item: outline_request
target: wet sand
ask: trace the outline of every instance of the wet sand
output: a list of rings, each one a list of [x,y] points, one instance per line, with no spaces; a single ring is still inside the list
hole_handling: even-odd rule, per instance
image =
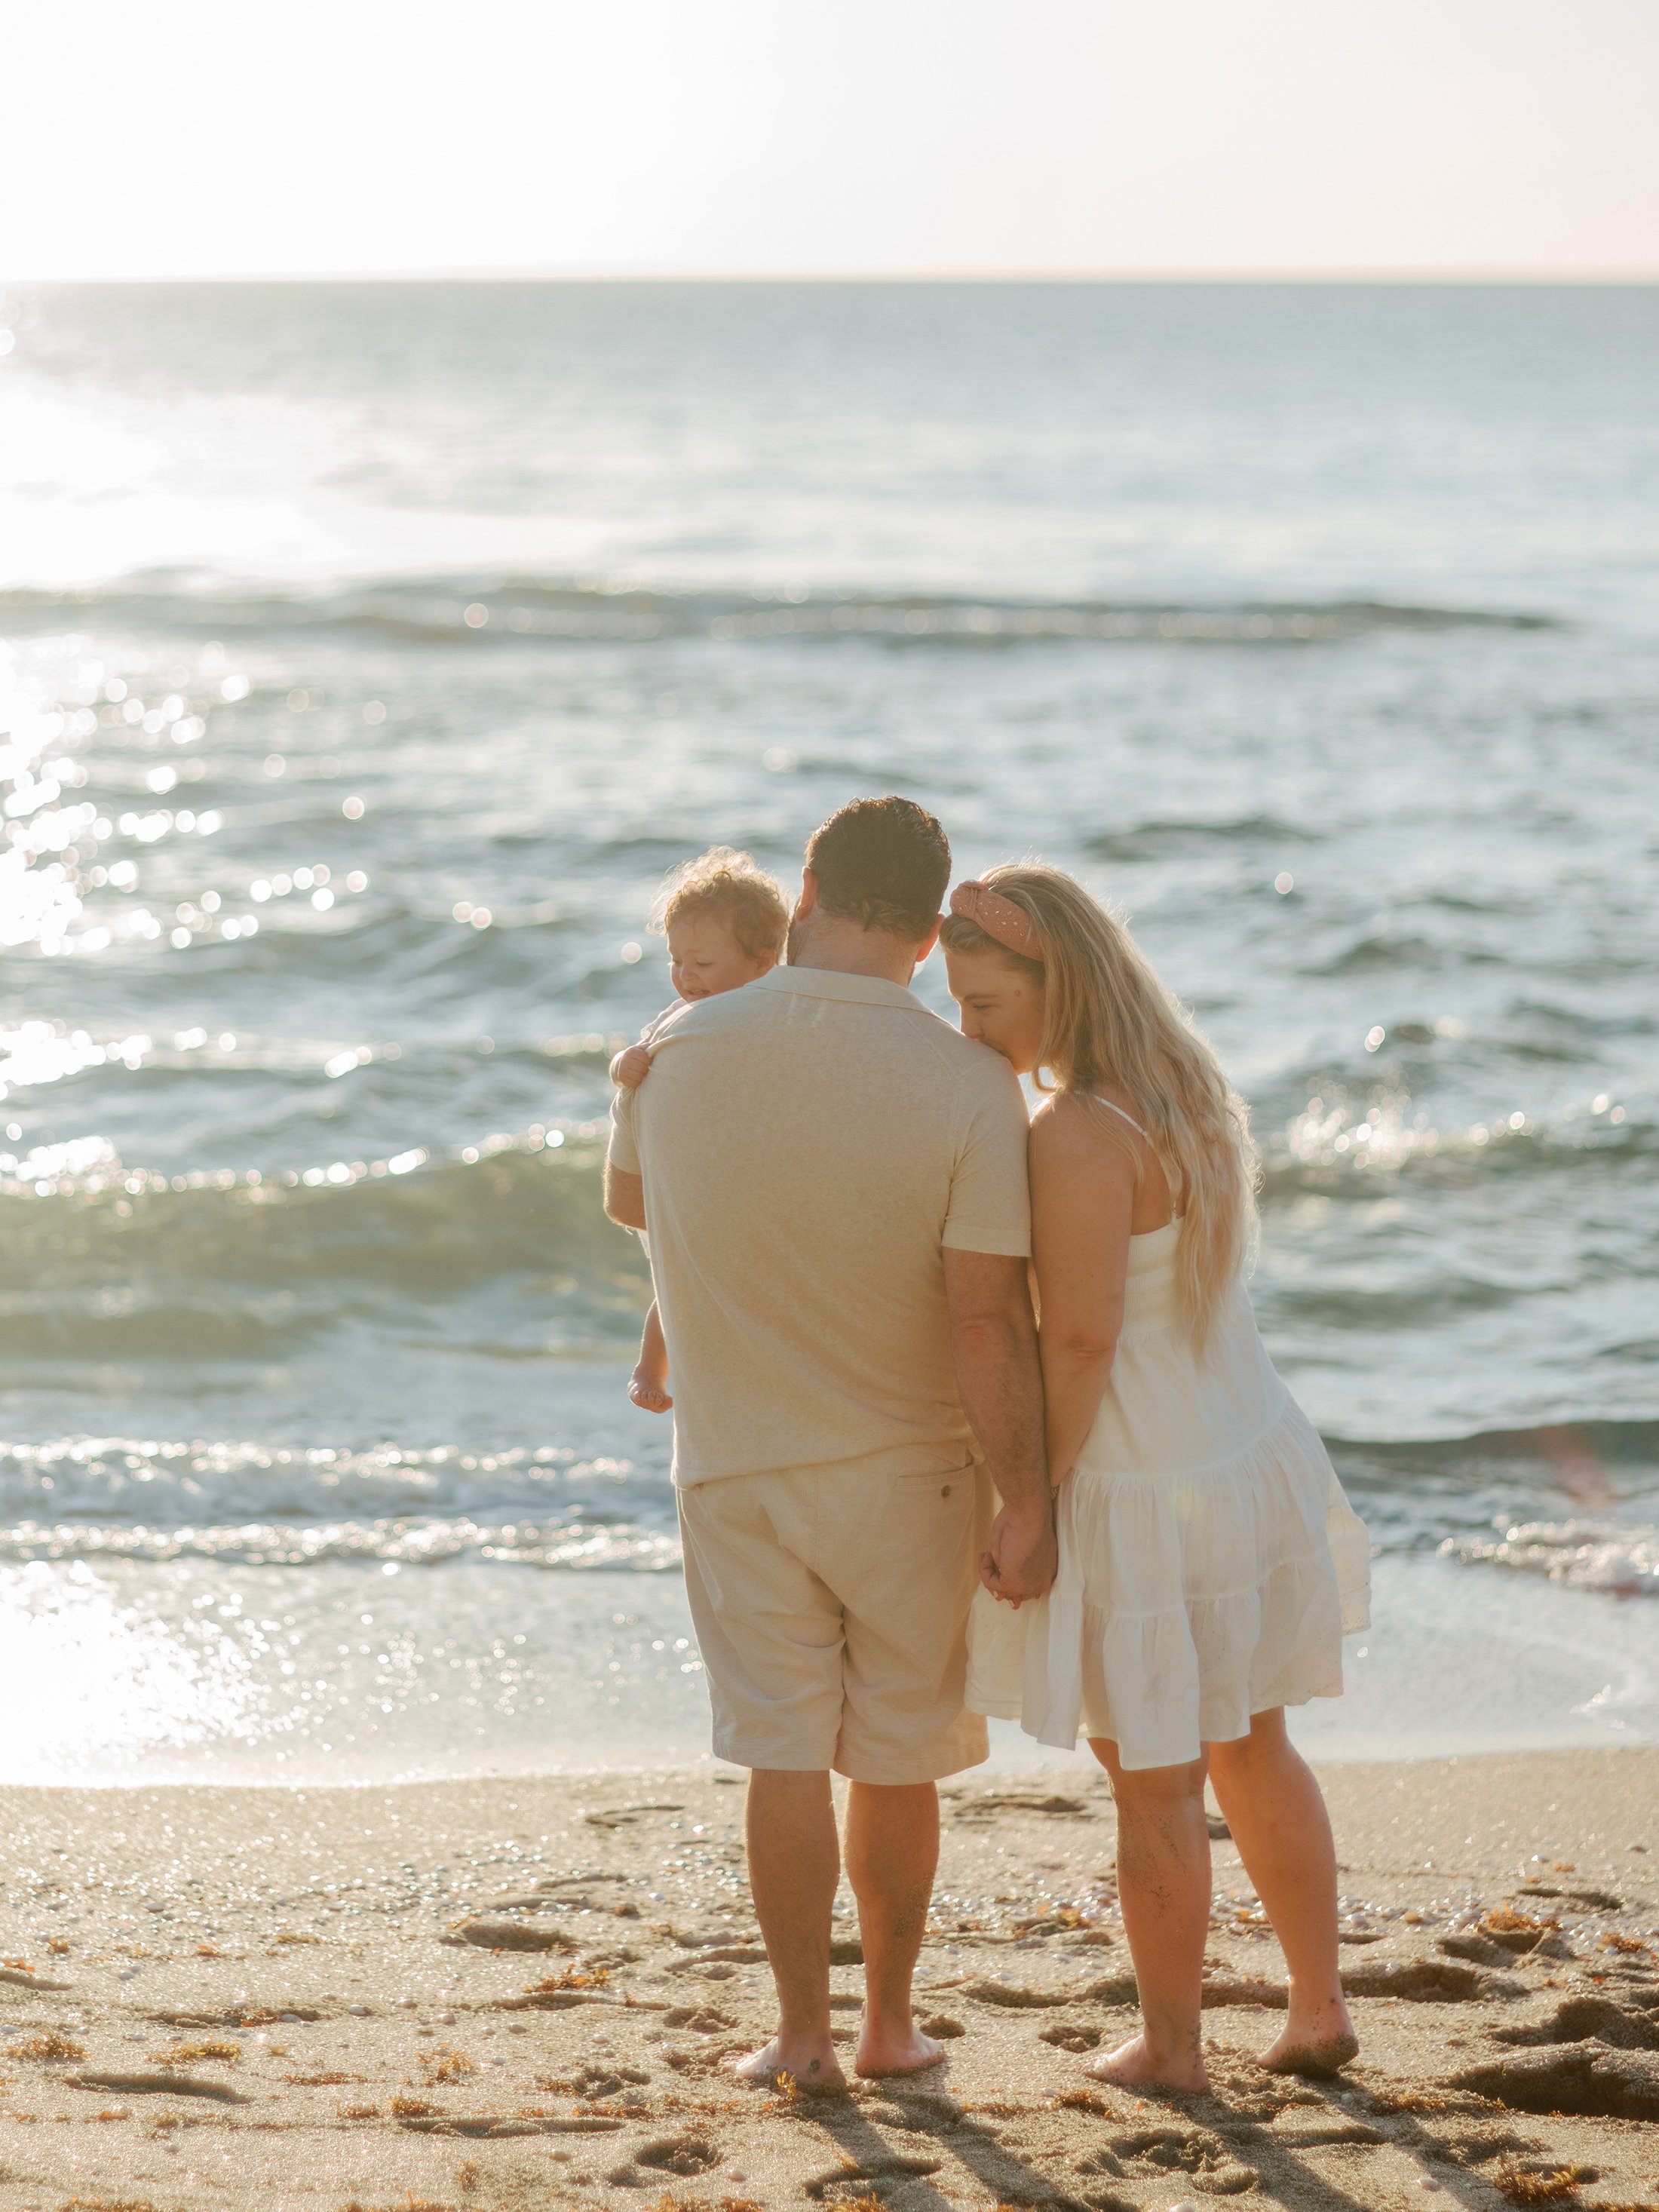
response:
[[[1087,2055],[1131,2031],[1133,1986],[1113,1891],[1111,1801],[1086,1768],[949,1784],[940,1886],[919,1980],[947,2061],[910,2083],[861,2085],[845,2100],[805,2100],[738,2088],[725,2069],[770,2030],[769,1985],[743,1880],[740,1778],[715,1771],[300,1791],[198,1788],[13,1792],[6,1808],[0,1985],[0,2212],[84,2208],[502,2208],[562,2203],[728,2211],[849,2201],[917,2212],[1006,2205],[1167,2209],[1229,2195],[1320,2212],[1433,2203],[1659,2206],[1659,1751],[1637,1749],[1331,1768],[1325,1772],[1344,1872],[1344,1960],[1363,2051],[1339,2083],[1297,2083],[1252,2062],[1275,2030],[1283,1965],[1228,1840],[1218,1836],[1206,2033],[1213,2094],[1176,2100],[1103,2089],[1085,2076]],[[860,1982],[855,1921],[844,1895],[835,1972],[839,2038],[854,2039]]]

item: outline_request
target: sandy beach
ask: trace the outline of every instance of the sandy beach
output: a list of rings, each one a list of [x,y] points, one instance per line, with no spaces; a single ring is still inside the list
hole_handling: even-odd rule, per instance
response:
[[[946,2063],[921,2078],[819,2101],[738,2089],[724,2069],[770,2027],[769,1985],[743,1876],[741,1778],[715,1771],[305,1791],[200,1788],[15,1791],[8,1803],[0,2013],[0,2208],[8,2212],[210,2207],[495,2208],[562,2201],[738,2211],[801,2203],[1160,2208],[1233,2194],[1319,2212],[1413,2204],[1651,2206],[1659,2185],[1659,1752],[1634,1749],[1328,1768],[1342,1875],[1346,1973],[1364,2048],[1340,2082],[1308,2084],[1266,2074],[1251,2057],[1270,2038],[1283,1967],[1224,1832],[1217,1835],[1207,2038],[1212,2095],[1169,2100],[1102,2089],[1083,2074],[1087,2052],[1128,2033],[1133,1989],[1114,1899],[1110,1797],[1087,1769],[947,1784],[943,1866],[919,1982]],[[851,2043],[861,1987],[855,1921],[843,1891],[833,1981]]]

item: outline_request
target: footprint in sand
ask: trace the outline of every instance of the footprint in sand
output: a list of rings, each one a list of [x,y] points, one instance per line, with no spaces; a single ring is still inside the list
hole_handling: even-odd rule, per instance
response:
[[[9,1966],[0,1970],[0,1983],[20,1987],[34,1992],[64,1992],[74,1986],[70,1983],[38,1975],[25,1968]]]
[[[684,1811],[684,1805],[671,1802],[638,1804],[597,1809],[585,1813],[582,1817],[586,1824],[603,1829],[615,1830],[651,1814],[666,1814]]]
[[[1508,1992],[1495,1988],[1491,1978],[1479,1973],[1470,1966],[1432,1959],[1401,1960],[1363,1960],[1342,1971],[1341,1982],[1346,1996],[1362,1997],[1398,1997],[1407,2001],[1440,2003],[1474,2002],[1488,1996]]]
[[[1097,1808],[1084,1799],[1055,1794],[1002,1792],[966,1796],[956,1802],[955,1816],[959,1820],[993,1819],[1003,1814],[1033,1814],[1047,1815],[1094,1817]]]
[[[1510,2045],[1535,2046],[1575,2044],[1591,2039],[1626,2050],[1659,2051],[1659,2016],[1621,2006],[1602,1996],[1574,1996],[1557,2005],[1547,2021],[1533,2025],[1501,2027],[1492,2031],[1493,2040]]]
[[[893,2154],[847,2164],[807,2179],[803,2185],[806,2195],[817,2203],[848,2201],[865,2206],[878,2191],[871,2185],[927,2178],[941,2171],[941,2160]]]
[[[1472,2090],[1513,2110],[1638,2120],[1659,2120],[1659,2059],[1642,2051],[1616,2049],[1597,2040],[1586,2040],[1469,2069],[1448,2078],[1446,2087]]]
[[[1255,2169],[1243,2164],[1221,2139],[1204,2129],[1167,2125],[1110,2136],[1106,2148],[1081,2162],[1078,2170],[1140,2179],[1177,2172],[1189,2175],[1206,2195],[1239,2195],[1254,2188],[1260,2178]]]
[[[247,2095],[220,2081],[173,2072],[119,2073],[85,2072],[68,2077],[71,2087],[118,2091],[128,2094],[167,2094],[207,2099],[228,2104],[246,2105],[254,2100]]]
[[[687,2006],[672,2008],[664,2016],[665,2026],[672,2028],[688,2028],[700,2034],[713,2034],[733,2030],[738,2023],[732,2017],[710,2007]]]
[[[557,1925],[546,1920],[520,1920],[485,1917],[467,1921],[439,1939],[443,1944],[471,1946],[486,1949],[574,1954],[579,1947]]]
[[[714,2143],[704,2137],[685,2135],[655,2139],[641,2146],[633,2154],[630,2167],[648,2169],[650,2172],[692,2179],[710,2172],[720,2164],[723,2154]],[[625,2167],[609,2177],[614,2185],[628,2185],[629,2168]],[[647,2178],[635,2172],[632,2178],[635,2186]]]

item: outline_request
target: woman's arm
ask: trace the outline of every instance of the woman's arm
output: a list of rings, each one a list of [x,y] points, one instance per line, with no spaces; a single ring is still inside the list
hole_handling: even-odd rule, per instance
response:
[[[1128,1251],[1135,1195],[1134,1164],[1127,1152],[1094,1128],[1084,1109],[1062,1098],[1040,1113],[1033,1124],[1030,1154],[1033,1250],[1040,1313],[1039,1345],[1045,1390],[1048,1456],[1051,1480],[1056,1486],[1072,1474],[1106,1390],[1123,1316]]]

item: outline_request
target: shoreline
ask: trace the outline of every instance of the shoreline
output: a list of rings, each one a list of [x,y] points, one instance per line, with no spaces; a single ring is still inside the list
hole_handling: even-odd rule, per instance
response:
[[[27,1601],[0,1618],[0,1655],[35,1691],[9,1717],[0,1778],[7,1787],[380,1787],[448,1779],[510,1780],[698,1767],[708,1747],[707,1694],[679,1574],[546,1574],[525,1565],[468,1559],[394,1577],[352,1561],[306,1568],[179,1565],[17,1570]],[[1291,1737],[1315,1763],[1340,1764],[1659,1744],[1659,1648],[1652,1601],[1563,1586],[1538,1577],[1416,1553],[1374,1559],[1372,1627],[1345,1640],[1345,1695],[1292,1709]],[[1090,1757],[1035,1745],[1012,1723],[994,1723],[987,1777],[1088,1771]]]
[[[59,2201],[148,2200],[155,2210],[418,2203],[459,2208],[720,2202],[765,2208],[852,2197],[924,2212],[1017,2203],[1165,2212],[1198,2190],[1299,2208],[1420,2206],[1424,2184],[1495,2209],[1531,2174],[1581,2172],[1547,2203],[1632,2206],[1653,2198],[1652,2119],[1659,2118],[1659,1749],[1638,1747],[1323,1765],[1342,1870],[1344,1966],[1363,2049],[1335,2084],[1265,2075],[1249,2055],[1270,2040],[1284,1967],[1227,1838],[1218,1835],[1205,2028],[1213,2089],[1206,2098],[1139,2097],[1088,2081],[1087,2057],[1132,2031],[1133,1988],[1112,1881],[1113,1808],[1099,1774],[965,1775],[945,1784],[942,1870],[917,1980],[922,2015],[945,2021],[945,2063],[910,2082],[869,2084],[833,2104],[740,2091],[723,2069],[770,2031],[770,1986],[743,1877],[740,1774],[678,1767],[501,1780],[339,1785],[186,1784],[15,1790],[0,1863],[0,2212]],[[860,1998],[856,1922],[844,1887],[835,1921],[836,2036],[851,2039]]]

